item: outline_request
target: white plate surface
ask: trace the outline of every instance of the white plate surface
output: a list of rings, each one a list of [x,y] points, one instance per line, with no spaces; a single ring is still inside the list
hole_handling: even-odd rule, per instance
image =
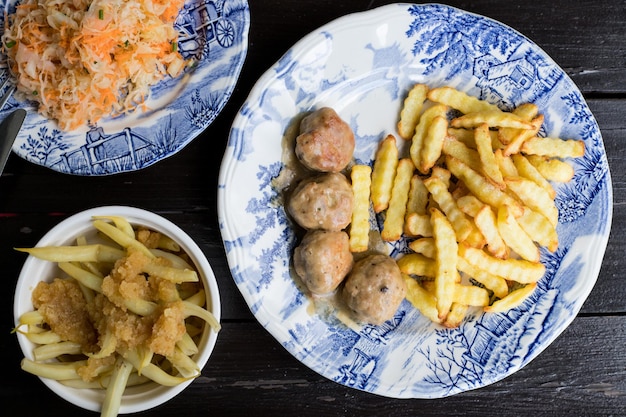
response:
[[[394,4],[337,19],[303,38],[263,75],[240,110],[232,128],[219,179],[219,222],[233,278],[256,318],[293,356],[320,374],[343,385],[385,396],[401,398],[437,398],[488,385],[520,369],[547,347],[573,320],[597,279],[608,238],[612,214],[612,189],[605,151],[598,126],[575,83],[536,44],[514,30],[491,19],[441,5]],[[557,253],[541,252],[547,271],[530,301],[504,314],[473,313],[455,330],[433,325],[405,300],[394,318],[381,326],[367,326],[353,331],[333,316],[324,317],[311,313],[310,301],[296,285],[289,259],[298,240],[272,181],[282,169],[282,138],[298,115],[322,106],[331,106],[352,126],[357,140],[356,162],[371,164],[378,142],[388,133],[394,133],[401,103],[411,85],[421,81],[433,86],[450,85],[507,109],[525,102],[535,102],[545,116],[544,135],[585,140],[586,156],[570,161],[576,169],[572,183],[556,185],[560,243]],[[388,247],[391,256],[398,256],[406,250],[406,240]]]

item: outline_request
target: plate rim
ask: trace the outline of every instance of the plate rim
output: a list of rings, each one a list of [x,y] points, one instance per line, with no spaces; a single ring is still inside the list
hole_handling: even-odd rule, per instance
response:
[[[536,43],[515,29],[490,17],[471,12],[452,6],[435,3],[420,4],[404,3],[392,3],[368,10],[348,14],[337,18],[315,29],[296,42],[266,71],[258,79],[244,102],[233,123],[226,151],[220,168],[218,194],[218,209],[220,229],[225,248],[229,237],[241,237],[229,230],[225,193],[228,175],[231,170],[236,169],[237,161],[231,156],[232,138],[237,129],[242,130],[248,123],[248,118],[244,115],[260,108],[258,97],[274,82],[276,69],[289,54],[295,51],[294,57],[304,54],[303,47],[308,46],[324,32],[331,32],[334,27],[344,23],[348,20],[369,17],[390,9],[397,11],[413,6],[419,7],[438,6],[491,21],[498,26],[519,36],[541,53],[544,58],[561,71],[566,81],[581,95],[584,105],[588,106],[581,92],[565,71]],[[411,392],[407,395],[388,395],[383,392],[363,390],[375,394],[395,398],[440,398],[488,386],[509,376],[523,368],[553,343],[574,320],[591,292],[598,278],[603,259],[605,255],[612,224],[613,210],[613,190],[610,170],[606,161],[607,168],[604,179],[607,203],[607,217],[601,229],[606,231],[604,235],[598,235],[598,252],[601,256],[594,258],[593,273],[594,278],[583,296],[578,298],[580,305],[567,320],[559,321],[559,326],[552,327],[548,341],[540,343],[540,348],[534,350],[532,355],[517,366],[477,386],[443,395],[439,393],[433,395],[417,396]],[[303,359],[285,345],[287,329],[272,320],[262,321],[258,315],[261,310],[265,313],[264,319],[273,315],[258,304],[257,310],[252,312],[252,305],[255,300],[252,294],[246,293],[239,284],[235,282],[246,303],[259,323],[298,361],[324,377],[329,378],[306,361],[307,357]],[[228,265],[234,280],[236,274],[237,254],[227,249]],[[603,151],[606,157],[604,145],[599,127],[594,115],[590,113],[590,118],[597,127]]]

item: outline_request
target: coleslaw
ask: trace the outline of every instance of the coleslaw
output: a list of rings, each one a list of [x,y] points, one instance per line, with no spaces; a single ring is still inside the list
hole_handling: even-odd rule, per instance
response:
[[[177,49],[178,34],[174,27],[174,22],[185,0],[23,0],[16,8],[15,13],[6,17],[2,45],[8,59],[10,69],[17,81],[17,94],[19,98],[37,101],[39,114],[57,121],[62,130],[71,130],[86,124],[93,124],[103,117],[125,114],[145,105],[152,86],[167,76],[178,77],[187,64]]]

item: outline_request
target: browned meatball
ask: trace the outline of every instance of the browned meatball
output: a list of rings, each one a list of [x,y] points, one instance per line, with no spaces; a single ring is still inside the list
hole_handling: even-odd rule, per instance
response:
[[[342,231],[330,231],[317,230],[307,232],[299,246],[295,249],[293,258],[295,270],[312,294],[323,295],[333,292],[351,270],[353,263],[353,257],[349,247],[349,238],[347,233]]]
[[[345,168],[352,159],[355,143],[354,135],[349,125],[341,119],[333,109],[324,107],[308,115],[300,122],[300,135],[296,138],[295,153],[302,164],[312,170],[324,172],[339,172]]]
[[[356,262],[350,274],[346,279],[342,295],[347,305],[352,311],[356,319],[360,321],[377,325],[392,318],[406,294],[406,286],[399,268],[394,260],[387,255],[375,254],[366,257]]]
[[[351,221],[353,202],[353,194],[351,185],[345,176],[339,173],[329,173],[305,179],[296,186],[288,202],[288,211],[297,223],[305,229],[320,229],[334,231],[339,231],[347,227]]]

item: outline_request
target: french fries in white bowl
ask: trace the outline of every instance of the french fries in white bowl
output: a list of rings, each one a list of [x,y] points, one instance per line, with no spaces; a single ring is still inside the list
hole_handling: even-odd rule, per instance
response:
[[[137,208],[121,206],[108,206],[90,209],[71,216],[54,227],[32,248],[17,248],[29,253],[18,279],[14,302],[14,315],[16,336],[24,355],[22,366],[24,370],[40,377],[44,384],[62,398],[84,409],[99,412],[104,416],[137,412],[155,407],[173,398],[193,382],[207,363],[217,341],[221,311],[219,291],[211,266],[202,251],[190,236],[172,222],[154,213]],[[94,324],[97,342],[87,349],[79,342],[66,340],[69,336],[55,318],[54,299],[58,294],[51,290],[55,278],[60,278],[71,287],[79,289],[91,319],[95,316],[102,320]],[[126,339],[114,329],[119,323],[101,316],[119,316],[133,325],[133,336]],[[128,285],[135,290],[124,290],[124,282],[132,276],[138,280]],[[42,281],[49,283],[41,285],[35,298],[32,293]],[[88,371],[92,371],[92,378],[83,378]],[[76,306],[74,299],[68,299],[67,304]],[[92,361],[91,368],[85,366],[87,360]]]

